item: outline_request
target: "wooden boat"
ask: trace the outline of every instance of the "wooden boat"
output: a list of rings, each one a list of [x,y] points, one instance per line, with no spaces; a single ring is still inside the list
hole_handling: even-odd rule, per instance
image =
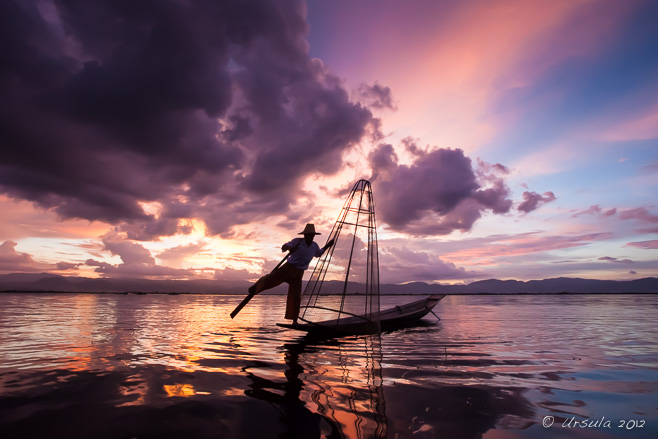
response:
[[[331,231],[328,239],[334,242],[317,263],[302,295],[305,300],[301,305],[299,319],[302,323],[295,325],[283,323],[277,325],[286,328],[295,329],[317,334],[362,334],[375,333],[413,324],[432,311],[432,308],[445,296],[437,295],[382,311],[380,309],[380,293],[378,247],[374,199],[370,182],[366,180],[358,180],[347,198]]]
[[[446,295],[433,295],[420,300],[384,310],[379,312],[378,318],[359,316],[354,315],[349,317],[318,322],[307,321],[297,325],[282,323],[276,324],[281,327],[303,331],[315,334],[367,334],[398,329],[416,324],[426,315],[431,312],[436,305]]]

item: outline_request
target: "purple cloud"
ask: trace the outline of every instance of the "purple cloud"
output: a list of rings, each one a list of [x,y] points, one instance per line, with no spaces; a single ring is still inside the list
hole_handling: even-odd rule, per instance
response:
[[[542,205],[555,200],[556,198],[552,191],[548,191],[541,195],[533,191],[531,192],[525,191],[522,196],[524,201],[517,207],[517,210],[526,213],[528,213],[537,209]]]
[[[459,149],[437,149],[426,153],[421,151],[410,165],[398,164],[398,158],[392,146],[388,144],[380,144],[368,157],[372,172],[371,179],[377,193],[377,202],[380,219],[394,229],[420,235],[447,234],[455,230],[469,230],[485,209],[497,213],[507,213],[512,206],[512,202],[509,198],[509,191],[502,178],[495,174],[502,168],[495,166],[488,168],[481,166],[474,170],[470,159]]]
[[[598,258],[598,260],[605,261],[607,261],[615,263],[625,263],[623,264],[633,263],[633,261],[628,259],[620,259],[607,256],[602,257]]]
[[[376,82],[373,85],[361,84],[356,91],[357,99],[358,101],[371,108],[397,110],[396,106],[393,101],[392,93],[390,87],[382,85]]]
[[[0,244],[0,272],[10,272],[19,271],[24,272],[37,271],[39,268],[31,255],[27,253],[17,252],[16,250],[17,242],[7,240]]]
[[[4,98],[0,111],[2,158],[0,162],[0,192],[55,211],[62,217],[105,221],[120,227],[131,239],[144,240],[190,231],[185,219],[196,217],[206,220],[210,234],[228,233],[231,226],[274,214],[287,213],[305,176],[315,173],[330,175],[341,169],[343,152],[378,124],[367,107],[350,101],[341,81],[308,55],[305,7],[301,0],[270,1],[256,0],[251,2],[202,0],[188,3],[172,0],[69,2],[8,1],[0,3],[0,35],[12,44],[1,45],[0,92]],[[142,202],[161,204],[158,216],[144,211]],[[381,103],[387,90],[380,88]]]
[[[141,244],[127,240],[125,236],[115,230],[112,230],[101,237],[104,246],[104,250],[120,258],[122,263],[116,265],[91,259],[84,262],[86,266],[96,267],[94,271],[109,277],[161,277],[177,279],[194,277],[196,273],[192,270],[184,270],[158,265],[148,249],[144,248]]]

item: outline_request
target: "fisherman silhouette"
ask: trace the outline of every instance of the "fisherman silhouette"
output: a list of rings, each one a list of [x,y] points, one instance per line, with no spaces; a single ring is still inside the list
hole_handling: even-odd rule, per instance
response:
[[[334,244],[333,238],[322,248],[314,241],[314,237],[321,234],[316,232],[314,224],[309,223],[300,234],[304,238],[295,238],[281,246],[282,252],[289,251],[286,263],[277,267],[270,273],[262,277],[252,286],[248,289],[250,297],[256,295],[265,290],[273,288],[285,282],[289,284],[286,308],[285,319],[293,320],[293,324],[297,324],[300,308],[302,289],[302,279],[304,272],[313,258],[322,256],[326,250]]]

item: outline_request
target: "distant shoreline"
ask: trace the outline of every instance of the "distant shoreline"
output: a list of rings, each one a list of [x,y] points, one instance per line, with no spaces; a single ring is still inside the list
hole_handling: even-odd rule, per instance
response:
[[[442,295],[451,296],[534,296],[557,295],[658,295],[658,292],[635,292],[630,291],[626,292],[509,292],[505,293],[489,292],[475,292],[471,293],[465,292],[420,293],[383,293],[379,297],[396,297]],[[244,296],[244,293],[209,292],[160,292],[156,291],[150,292],[106,292],[62,291],[52,290],[48,291],[38,290],[0,290],[0,294],[84,294],[107,295],[205,295],[228,296]],[[261,295],[268,296],[285,296],[286,293],[275,292],[261,293]],[[341,296],[341,294],[322,294],[322,296]],[[349,296],[363,296],[363,294],[353,294]]]

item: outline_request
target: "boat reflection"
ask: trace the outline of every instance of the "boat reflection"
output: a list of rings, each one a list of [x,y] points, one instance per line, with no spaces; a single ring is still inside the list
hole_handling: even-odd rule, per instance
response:
[[[330,340],[307,337],[285,344],[281,348],[285,362],[284,381],[277,380],[277,376],[256,367],[248,367],[244,369],[251,381],[250,389],[244,392],[249,396],[268,402],[280,412],[283,424],[287,427],[291,438],[368,438],[381,439],[387,437],[387,423],[381,365],[381,342],[379,334],[349,339]]]

